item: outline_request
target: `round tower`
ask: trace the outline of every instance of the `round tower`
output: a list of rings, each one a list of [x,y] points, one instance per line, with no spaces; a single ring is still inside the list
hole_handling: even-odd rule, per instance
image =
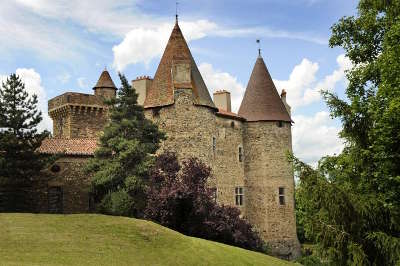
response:
[[[287,153],[292,151],[292,140],[291,131],[292,121],[284,104],[277,91],[262,57],[259,54],[254,67],[242,102],[238,114],[247,120],[243,136],[244,144],[245,197],[246,217],[257,229],[263,238],[269,245],[274,254],[283,258],[292,259],[300,256],[300,245],[297,238],[296,227],[294,197],[294,178],[293,169],[287,158]]]
[[[100,96],[105,98],[108,99],[112,98],[116,96],[116,91],[117,89],[108,71],[105,69],[101,74],[98,81],[94,87],[93,86],[94,93],[96,96]]]

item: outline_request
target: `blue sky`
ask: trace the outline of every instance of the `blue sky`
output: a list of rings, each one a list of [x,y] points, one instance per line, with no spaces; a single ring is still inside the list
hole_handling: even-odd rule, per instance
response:
[[[307,162],[314,163],[321,156],[339,152],[343,145],[337,136],[341,123],[329,119],[328,110],[317,92],[321,89],[330,89],[342,96],[346,82],[344,71],[352,66],[341,48],[329,48],[330,27],[343,16],[356,15],[357,0],[284,0],[214,1],[208,0],[198,1],[180,0],[178,5],[180,25],[202,74],[211,93],[219,88],[232,91],[233,109],[237,110],[257,55],[256,39],[261,39],[262,54],[278,89],[285,88],[288,92],[288,102],[293,108],[293,145],[296,155]],[[4,76],[16,72],[23,77],[30,91],[40,95],[42,112],[47,112],[46,105],[47,100],[67,91],[90,93],[102,70],[106,67],[118,85],[117,72],[122,71],[130,80],[142,75],[153,76],[175,20],[175,1],[127,0],[7,0],[0,10],[0,75]],[[50,119],[46,118],[40,127],[45,128],[51,127]]]

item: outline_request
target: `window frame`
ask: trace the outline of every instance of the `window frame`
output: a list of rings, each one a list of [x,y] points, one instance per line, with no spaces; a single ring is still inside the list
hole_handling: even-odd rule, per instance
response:
[[[239,207],[244,205],[244,188],[242,187],[235,187],[235,206],[239,206]]]
[[[283,206],[286,205],[285,194],[285,187],[279,187],[278,189],[278,193],[279,205]]]

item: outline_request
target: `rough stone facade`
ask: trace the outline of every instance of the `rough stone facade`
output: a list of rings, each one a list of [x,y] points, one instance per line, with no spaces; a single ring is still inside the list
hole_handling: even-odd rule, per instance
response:
[[[146,117],[156,123],[167,136],[159,151],[175,151],[179,158],[197,157],[212,168],[213,178],[208,185],[216,188],[216,198],[219,203],[239,207],[244,218],[248,219],[268,243],[275,255],[290,259],[298,257],[300,249],[296,234],[296,228],[294,198],[294,181],[292,165],[288,162],[287,155],[292,149],[290,109],[283,95],[281,100],[261,57],[258,58],[245,96],[248,104],[242,108],[253,118],[238,115],[231,112],[230,94],[225,91],[223,97],[217,95],[218,101],[212,102],[207,89],[197,68],[179,28],[176,23],[154,81],[146,76],[134,80],[133,84],[138,90],[140,103],[144,104]],[[54,123],[54,137],[59,138],[97,138],[107,122],[108,112],[103,103],[104,97],[113,97],[112,89],[113,83],[106,70],[101,76],[95,88],[95,95],[75,93],[66,93],[49,101],[49,111]],[[81,172],[86,157],[69,155],[62,158],[56,163],[61,170],[49,174],[54,176],[47,183],[48,197],[53,205],[48,204],[48,208],[65,213],[90,212],[90,197],[88,191],[90,179]],[[266,103],[256,95],[265,95],[267,101],[275,101],[266,108],[259,106],[255,110],[251,104],[254,99],[261,105]],[[54,203],[57,199],[58,187],[62,193],[62,205],[60,210]],[[163,91],[158,89],[158,85],[162,83]],[[266,114],[264,110],[273,110]]]

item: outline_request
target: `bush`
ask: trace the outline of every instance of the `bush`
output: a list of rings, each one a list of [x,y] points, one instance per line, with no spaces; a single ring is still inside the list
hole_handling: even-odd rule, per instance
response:
[[[225,206],[218,206],[213,195],[215,190],[207,186],[207,181],[211,174],[211,169],[199,160],[194,158],[189,159],[183,162],[181,168],[174,153],[166,153],[157,157],[155,165],[150,174],[149,187],[147,191],[147,205],[145,209],[145,217],[184,234],[211,240],[252,250],[259,251],[266,251],[265,245],[261,239],[248,222],[240,217],[240,212],[237,208]]]

